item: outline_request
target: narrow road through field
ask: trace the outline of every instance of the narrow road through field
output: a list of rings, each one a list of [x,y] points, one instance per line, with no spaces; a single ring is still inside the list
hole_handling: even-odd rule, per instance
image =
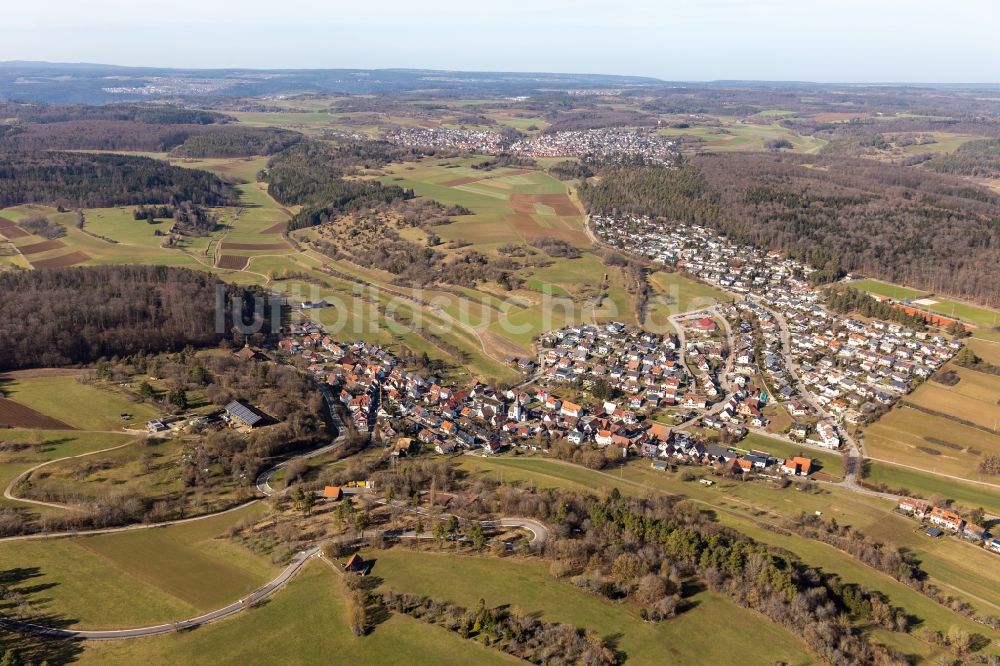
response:
[[[14,487],[37,470],[46,466],[65,461],[113,451],[138,443],[139,438],[125,443],[104,449],[59,458],[43,462],[24,471],[15,477],[5,488],[3,494],[4,498],[9,500],[52,508],[74,511],[80,511],[80,507],[58,503],[30,499],[15,496],[12,491]]]

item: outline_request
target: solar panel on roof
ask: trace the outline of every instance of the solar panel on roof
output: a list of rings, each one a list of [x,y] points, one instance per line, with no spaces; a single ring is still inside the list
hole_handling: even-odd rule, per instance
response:
[[[252,426],[257,424],[263,420],[263,416],[248,406],[238,401],[234,401],[227,405],[225,409],[231,416],[236,418],[247,425]]]

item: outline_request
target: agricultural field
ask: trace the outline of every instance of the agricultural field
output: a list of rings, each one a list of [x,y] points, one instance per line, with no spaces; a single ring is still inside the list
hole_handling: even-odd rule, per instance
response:
[[[984,429],[960,423],[943,415],[930,414],[907,407],[905,401],[863,431],[867,454],[873,458],[921,468],[929,472],[950,475],[970,480],[996,482],[996,478],[980,474],[976,468],[985,455],[1000,454],[1000,436]],[[924,396],[944,396],[949,404],[940,401],[934,404],[933,409],[948,414],[950,409],[962,419],[976,421],[977,415],[962,408],[961,395],[943,387],[933,386],[928,383],[918,388],[908,399],[917,404],[930,400]]]
[[[10,586],[27,595],[33,611],[51,621],[74,627],[100,629],[133,627],[179,620],[227,605],[274,577],[280,568],[220,535],[244,519],[260,516],[264,506],[255,504],[237,511],[183,524],[82,537],[0,541],[0,570],[20,572],[21,579]]]
[[[1000,431],[1000,405],[996,402],[1000,394],[1000,376],[970,370],[952,365],[948,368],[959,375],[960,381],[952,387],[932,381],[925,382],[913,393],[905,398],[905,402],[946,414],[972,423],[982,428]]]
[[[0,376],[0,388],[9,399],[40,414],[68,425],[72,428],[95,431],[108,430],[121,430],[123,425],[144,428],[146,421],[157,416],[158,412],[151,406],[134,402],[125,394],[78,381],[78,373],[35,373],[28,371]],[[49,428],[53,426],[41,423],[34,427]],[[126,413],[132,416],[127,422],[121,415]]]
[[[449,600],[467,607],[474,607],[482,597],[489,606],[508,604],[527,613],[538,613],[541,619],[568,623],[592,630],[602,637],[615,636],[618,648],[627,654],[628,663],[649,664],[668,662],[678,664],[721,663],[738,650],[752,663],[771,663],[777,660],[792,664],[814,663],[804,645],[794,637],[759,614],[738,607],[723,596],[709,592],[698,592],[690,599],[696,606],[670,620],[654,624],[641,622],[637,610],[625,604],[612,603],[552,578],[543,562],[527,560],[485,558],[412,551],[395,548],[370,554],[378,560],[373,573],[384,579],[386,587],[401,592],[426,595]],[[705,633],[696,629],[709,621],[722,630]],[[752,644],[745,643],[744,636],[751,631],[756,636]]]
[[[283,664],[313,664],[318,663],[354,666],[359,663],[431,663],[446,666],[474,663],[487,665],[516,663],[513,659],[448,631],[396,613],[364,637],[356,637],[350,629],[344,585],[327,563],[314,560],[279,593],[260,607],[251,609],[235,617],[202,627],[195,631],[137,640],[87,643],[79,659],[80,664],[155,664],[209,662],[213,664],[238,666],[259,661],[262,654],[279,654]]]
[[[940,496],[966,507],[980,507],[995,515],[1000,515],[1000,488],[974,484],[943,476],[882,461],[868,461],[866,469],[865,479],[872,483],[885,485],[894,489],[905,489],[916,495],[928,498]]]

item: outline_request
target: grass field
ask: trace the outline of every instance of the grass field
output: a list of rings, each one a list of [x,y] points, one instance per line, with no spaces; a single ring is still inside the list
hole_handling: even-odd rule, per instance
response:
[[[857,582],[881,591],[932,627],[944,631],[959,618],[949,610],[890,578],[871,569],[846,554],[824,544],[793,536],[784,536],[763,528],[762,524],[779,525],[787,518],[815,511],[896,546],[906,547],[919,555],[925,569],[951,593],[966,600],[983,613],[1000,613],[1000,574],[994,566],[993,555],[975,547],[950,540],[935,541],[927,538],[913,521],[894,512],[894,504],[835,488],[807,494],[791,488],[781,489],[764,484],[727,481],[712,477],[707,469],[695,467],[681,468],[714,479],[717,483],[710,487],[681,479],[681,473],[662,472],[650,469],[645,461],[634,461],[624,468],[598,472],[552,460],[504,457],[484,459],[465,456],[460,459],[460,466],[469,473],[545,488],[549,487],[587,493],[601,493],[617,487],[625,495],[645,496],[656,491],[685,496],[711,510],[719,521],[761,541],[785,548],[797,554],[809,564],[840,575],[848,582]],[[926,645],[915,640],[910,648],[925,657],[933,651]],[[971,623],[967,623],[968,631],[980,631]]]
[[[157,416],[158,412],[151,406],[131,401],[125,395],[93,385],[80,383],[75,376],[57,376],[19,377],[13,380],[0,377],[0,386],[9,398],[41,413],[83,430],[120,430],[124,424],[144,429],[146,421]],[[132,414],[131,421],[122,421],[121,413]]]
[[[704,125],[697,125],[686,128],[668,128],[659,130],[660,135],[694,137],[702,139],[703,143],[685,144],[681,147],[691,147],[696,150],[708,152],[761,151],[766,149],[766,142],[773,140],[786,140],[791,142],[793,152],[816,153],[827,142],[813,137],[800,135],[789,129],[776,124],[765,123],[738,123],[729,118],[720,118],[723,122],[723,126],[719,127]],[[770,119],[766,114],[757,114],[765,121]],[[779,112],[770,114],[771,117],[777,116]]]
[[[892,488],[903,488],[928,499],[934,495],[940,495],[969,508],[981,507],[996,515],[1000,515],[1000,491],[993,490],[985,486],[965,483],[956,480],[918,471],[879,461],[870,461],[868,465],[866,479],[874,483],[883,483]]]
[[[658,624],[647,624],[640,620],[636,609],[627,604],[612,603],[551,578],[544,563],[536,560],[492,559],[410,551],[398,548],[370,554],[378,560],[373,573],[383,578],[387,587],[403,592],[429,595],[473,608],[481,597],[491,606],[507,604],[529,613],[539,613],[543,619],[564,622],[592,630],[604,637],[615,636],[618,648],[624,651],[630,664],[670,663],[675,664],[723,663],[739,652],[748,663],[771,663],[781,660],[793,665],[816,662],[797,638],[760,615],[736,606],[723,596],[701,591],[691,599],[697,606],[675,618]],[[709,624],[715,628],[710,632],[702,632],[697,629]],[[756,639],[748,644],[744,638],[751,632]]]
[[[17,451],[11,450],[0,451],[0,489],[4,488],[21,473],[42,462],[113,447],[129,442],[133,438],[128,434],[92,433],[77,431],[52,431],[5,429],[0,431],[0,443],[9,442],[21,442],[31,444],[30,448]],[[22,507],[29,506],[19,502],[0,497],[0,505]]]
[[[670,330],[670,325],[666,318],[670,315],[710,306],[720,302],[727,302],[731,300],[727,294],[709,285],[690,279],[678,273],[658,271],[649,275],[648,279],[655,295],[651,298],[647,318],[650,324],[667,327],[663,330]]]
[[[183,515],[190,516],[205,514],[229,508],[253,496],[249,489],[218,467],[210,469],[207,481],[196,489],[187,487],[182,476],[183,462],[191,442],[178,439],[170,439],[129,446],[83,458],[60,461],[47,466],[30,475],[30,486],[19,487],[18,495],[70,504],[87,504],[107,497],[113,493],[134,493],[151,501],[168,501],[172,503],[186,504],[190,507]]]
[[[984,455],[991,453],[1000,453],[1000,437],[984,430],[970,427],[944,417],[921,412],[903,405],[894,408],[872,425],[867,427],[864,434],[866,449],[872,457],[921,468],[926,470],[973,480],[996,482],[996,479],[980,474],[976,468]],[[973,414],[963,412],[959,406],[958,414],[967,419],[974,418]],[[926,387],[922,385],[913,395],[919,400]],[[932,392],[940,393],[931,387]]]
[[[0,542],[0,568],[6,571],[27,570],[28,575],[21,586],[12,586],[28,595],[35,612],[44,613],[77,627],[118,628],[174,621],[226,605],[275,576],[279,568],[233,542],[217,536],[247,517],[260,515],[264,505],[256,504],[237,511],[199,521],[166,527],[83,537]]]
[[[148,664],[207,663],[238,666],[261,662],[264,658],[285,664],[334,664],[348,666],[360,664],[440,664],[444,666],[510,664],[516,661],[498,652],[439,628],[396,613],[365,637],[356,637],[349,628],[343,585],[325,563],[313,561],[278,594],[262,606],[226,620],[191,631],[140,640],[88,643],[79,661],[83,664]]]

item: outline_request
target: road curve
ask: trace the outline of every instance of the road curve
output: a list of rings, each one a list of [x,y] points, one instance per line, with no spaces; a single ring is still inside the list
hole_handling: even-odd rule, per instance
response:
[[[7,618],[0,618],[0,626],[8,630],[37,635],[52,638],[83,640],[117,640],[155,636],[198,627],[233,615],[267,598],[283,587],[301,568],[309,559],[319,553],[319,546],[314,546],[297,554],[292,561],[275,579],[254,591],[246,597],[224,607],[196,617],[176,622],[143,627],[113,630],[75,630],[54,628]]]
[[[194,628],[232,616],[269,597],[286,585],[312,557],[320,554],[320,545],[316,544],[299,552],[277,577],[243,598],[226,606],[195,617],[175,622],[134,628],[106,630],[79,630],[55,628],[0,616],[0,627],[8,630],[51,638],[82,640],[120,640],[155,636]],[[485,527],[511,527],[525,529],[532,534],[529,544],[533,547],[541,546],[549,537],[549,528],[537,520],[526,518],[510,518],[506,517],[491,521],[481,521]],[[431,533],[425,533],[415,538],[434,538]],[[440,514],[438,518],[448,514]]]

